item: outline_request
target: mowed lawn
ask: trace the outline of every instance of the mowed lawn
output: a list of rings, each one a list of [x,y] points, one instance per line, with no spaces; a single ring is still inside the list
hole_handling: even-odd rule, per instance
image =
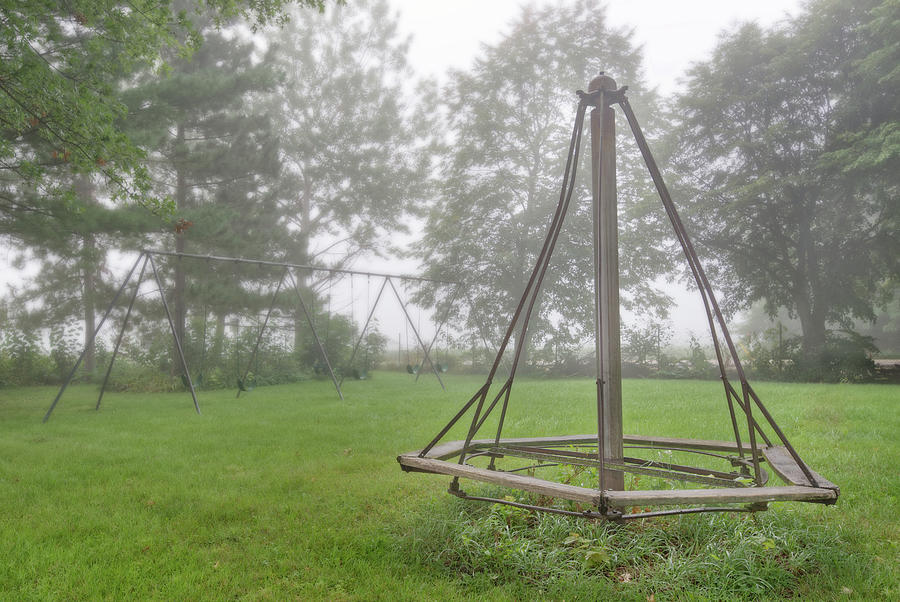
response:
[[[900,386],[754,383],[759,393],[807,463],[842,488],[837,506],[778,503],[761,515],[694,515],[613,526],[551,516],[523,517],[486,504],[466,503],[446,494],[448,477],[402,473],[395,455],[422,447],[481,385],[479,378],[447,375],[447,393],[428,375],[415,384],[406,374],[380,372],[370,381],[346,382],[341,402],[327,380],[258,389],[235,398],[235,391],[200,391],[201,416],[195,415],[189,394],[106,394],[101,411],[93,411],[97,387],[72,386],[47,424],[40,421],[56,390],[51,388],[0,389],[0,598],[9,600],[94,599],[320,599],[324,600],[581,599],[800,599],[900,600]],[[625,382],[625,424],[627,433],[729,439],[730,424],[718,382],[635,380]],[[505,436],[577,434],[596,431],[591,380],[522,380],[515,385]]]

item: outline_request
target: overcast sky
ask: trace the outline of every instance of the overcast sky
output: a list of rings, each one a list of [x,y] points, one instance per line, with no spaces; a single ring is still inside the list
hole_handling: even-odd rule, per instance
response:
[[[755,21],[764,26],[770,25],[797,11],[801,4],[800,0],[609,0],[605,3],[609,22],[612,26],[633,29],[635,42],[643,47],[647,79],[665,95],[676,90],[677,82],[691,63],[706,58],[714,46],[719,32],[742,21]],[[400,13],[400,23],[404,32],[413,36],[411,58],[413,66],[419,73],[440,78],[449,68],[467,68],[478,54],[481,43],[494,44],[508,31],[508,24],[516,18],[523,5],[535,4],[540,6],[559,2],[511,0],[391,0]]]

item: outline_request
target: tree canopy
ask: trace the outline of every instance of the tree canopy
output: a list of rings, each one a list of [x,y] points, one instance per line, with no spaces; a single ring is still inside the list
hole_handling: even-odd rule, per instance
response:
[[[672,142],[685,196],[694,198],[689,208],[690,224],[714,264],[730,308],[740,309],[762,299],[771,315],[782,306],[801,321],[805,351],[822,348],[829,323],[849,327],[853,318],[874,319],[874,308],[884,300],[885,281],[900,276],[900,210],[897,200],[900,169],[898,48],[896,0],[854,2],[822,0],[810,4],[805,12],[784,25],[765,30],[751,23],[725,34],[711,58],[690,70],[685,92],[676,102],[674,114],[680,122]]]
[[[557,199],[577,101],[576,90],[586,88],[589,79],[604,71],[630,88],[630,96],[642,117],[652,113],[656,95],[644,84],[640,54],[627,33],[610,27],[598,2],[581,0],[562,6],[524,9],[500,42],[486,48],[469,70],[453,72],[437,103],[446,120],[435,127],[443,145],[434,202],[415,254],[426,261],[422,267],[432,276],[465,283],[466,305],[458,308],[468,327],[487,340],[499,340],[498,330],[504,327],[535,263]],[[541,301],[532,323],[536,346],[575,352],[580,349],[593,324],[592,283],[590,164],[580,165],[580,177],[571,210],[544,284]],[[620,144],[619,159],[620,228],[622,284],[631,294],[624,301],[643,311],[661,307],[659,294],[649,284],[669,263],[656,235],[664,214],[647,189],[649,178],[639,173],[642,164],[633,145]]]
[[[148,194],[151,187],[141,151],[117,125],[127,112],[117,92],[120,82],[139,69],[152,69],[160,73],[167,72],[166,52],[187,57],[202,44],[202,36],[191,21],[201,14],[210,14],[219,24],[243,15],[255,27],[283,20],[285,0],[199,0],[195,1],[133,0],[126,2],[99,3],[92,0],[73,0],[63,3],[52,0],[29,1],[3,0],[0,4],[0,175],[0,212],[14,212],[33,208],[22,192],[37,189],[41,197],[74,197],[72,189],[46,176],[48,167],[62,163],[75,173],[102,173],[115,197],[135,199],[163,211],[167,205]],[[303,5],[322,8],[325,0],[296,0]]]

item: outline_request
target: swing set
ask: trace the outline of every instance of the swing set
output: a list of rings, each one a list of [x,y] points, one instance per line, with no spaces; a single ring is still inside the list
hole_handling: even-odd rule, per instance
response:
[[[83,361],[88,349],[94,342],[128,285],[133,282],[131,298],[115,342],[109,363],[102,382],[95,407],[98,411],[146,272],[149,265],[173,341],[180,379],[191,395],[196,413],[201,414],[196,392],[197,385],[202,383],[206,357],[206,312],[202,329],[202,348],[197,383],[193,380],[187,361],[182,339],[177,332],[155,257],[166,257],[281,268],[281,275],[269,301],[268,308],[258,328],[253,348],[244,366],[239,353],[241,325],[238,321],[234,353],[237,370],[236,383],[238,396],[255,388],[259,369],[259,350],[282,289],[293,290],[297,302],[312,335],[321,371],[329,376],[340,399],[344,399],[341,387],[345,377],[338,378],[326,351],[331,316],[330,295],[325,341],[319,336],[314,317],[314,307],[307,303],[301,291],[299,274],[326,273],[328,278],[337,275],[350,275],[352,296],[353,276],[381,279],[381,284],[375,301],[368,310],[366,321],[357,338],[349,363],[352,367],[385,290],[389,287],[403,311],[405,319],[413,330],[424,357],[443,388],[444,384],[439,375],[439,364],[432,362],[429,353],[444,324],[449,307],[430,344],[426,345],[412,321],[407,306],[394,282],[426,282],[454,287],[453,298],[460,289],[459,283],[417,276],[391,274],[251,259],[144,249],[139,254],[114,296],[43,418],[43,422],[47,422]],[[368,377],[367,369],[354,370],[356,378],[363,379]]]

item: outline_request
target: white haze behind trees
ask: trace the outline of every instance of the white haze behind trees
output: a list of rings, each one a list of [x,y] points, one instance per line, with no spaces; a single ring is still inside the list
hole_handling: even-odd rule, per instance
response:
[[[658,90],[665,103],[680,87],[678,81],[692,63],[707,58],[716,43],[720,32],[744,21],[754,21],[765,27],[797,12],[802,4],[799,0],[756,0],[752,2],[713,0],[607,0],[606,13],[611,27],[633,29],[633,40],[642,47],[646,80]],[[401,34],[411,36],[409,60],[418,77],[444,82],[450,69],[466,70],[480,53],[484,44],[494,44],[506,33],[525,5],[544,6],[553,2],[526,2],[521,0],[390,0],[394,10],[398,11]],[[698,296],[675,284],[666,286],[669,294],[678,301],[670,313],[676,344],[686,341],[690,332],[696,333],[703,339],[706,326]],[[27,266],[17,270],[13,264],[20,251],[5,240],[0,247],[0,292],[5,293],[8,287],[19,285],[35,272]],[[354,269],[413,274],[420,269],[416,261],[378,258],[361,258],[354,265]],[[381,323],[385,333],[397,332],[403,326],[398,315],[398,324]],[[393,242],[402,244],[416,238],[414,233]],[[585,85],[594,74],[585,74]],[[117,272],[124,272],[128,267],[123,265]]]
[[[712,0],[688,0],[681,2],[666,0],[609,0],[605,3],[608,22],[612,28],[622,27],[633,30],[633,41],[642,47],[646,80],[658,90],[664,103],[680,89],[679,80],[693,62],[704,60],[709,56],[722,31],[733,27],[741,22],[754,21],[766,27],[798,12],[800,0],[758,0],[751,2]],[[392,0],[400,13],[400,27],[412,36],[410,62],[418,74],[444,82],[449,69],[467,70],[480,52],[483,44],[495,44],[505,33],[524,5],[545,6],[553,2],[529,2],[521,0],[464,0],[444,1]],[[695,334],[702,341],[707,339],[707,323],[698,294],[693,290],[687,290],[677,283],[660,283],[676,301],[669,316],[675,335],[675,345],[686,345],[690,335]],[[384,262],[370,261],[366,265],[397,266],[397,261]],[[414,262],[403,262],[407,272],[415,272],[419,267]],[[548,212],[556,199],[550,199]],[[619,80],[620,86],[629,84]]]

